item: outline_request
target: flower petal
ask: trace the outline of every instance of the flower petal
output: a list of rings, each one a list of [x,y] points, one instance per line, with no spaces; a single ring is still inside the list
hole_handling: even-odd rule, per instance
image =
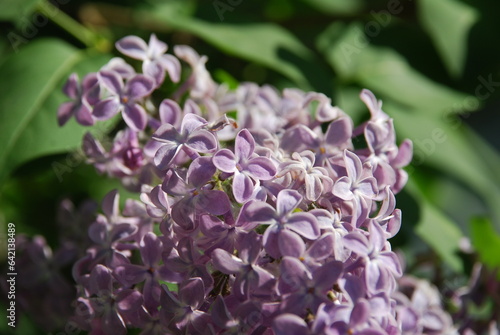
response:
[[[140,131],[145,129],[147,122],[147,114],[143,107],[137,104],[130,104],[124,106],[122,114],[123,119],[130,128],[135,131]]]
[[[237,202],[242,203],[250,199],[253,193],[255,187],[253,182],[251,178],[245,174],[237,172],[234,176],[232,188],[234,197]]]
[[[297,315],[288,313],[285,313],[280,315],[273,320],[272,328],[274,332],[274,334],[279,335],[306,335],[310,333],[307,325],[303,319]]]
[[[136,36],[127,36],[117,41],[115,45],[118,50],[123,54],[132,58],[140,60],[144,60],[147,58],[147,54],[148,46],[145,41],[140,38]]]
[[[159,113],[160,119],[163,124],[167,123],[175,126],[179,125],[181,121],[181,116],[182,112],[180,107],[176,101],[169,99],[164,99],[161,103],[159,107]]]
[[[255,157],[248,162],[246,166],[246,170],[254,177],[260,180],[269,180],[273,178],[276,174],[276,168],[272,161],[265,157]]]
[[[101,70],[98,74],[98,79],[102,86],[103,86],[108,90],[115,96],[119,96],[123,91],[124,86],[123,81],[119,74],[113,71]]]
[[[220,271],[226,274],[234,274],[239,272],[243,265],[242,261],[238,258],[226,251],[221,249],[215,249],[212,253],[212,261],[215,268]]]
[[[284,256],[290,256],[296,258],[300,258],[305,251],[305,244],[300,236],[292,232],[287,230],[283,230],[280,234],[278,241],[280,253]]]
[[[185,145],[194,150],[198,152],[205,153],[212,152],[217,149],[217,141],[213,134],[207,131],[202,129],[191,132],[185,143]]]
[[[179,146],[175,144],[168,144],[161,146],[156,153],[154,159],[154,164],[161,170],[166,170],[174,159],[179,151],[181,146]]]
[[[308,239],[312,240],[317,239],[320,235],[320,230],[317,223],[316,218],[312,214],[308,213],[295,213],[289,217],[286,226],[287,228]]]
[[[125,89],[125,95],[131,99],[138,99],[147,96],[151,93],[155,86],[154,80],[144,75],[138,74],[128,80]]]
[[[277,197],[276,207],[278,216],[282,217],[295,210],[302,200],[302,197],[299,192],[295,190],[285,189],[280,192]]]
[[[101,101],[94,107],[93,114],[97,119],[102,120],[106,120],[112,117],[118,113],[120,109],[121,105],[117,97],[111,97]]]
[[[246,129],[241,129],[237,135],[235,141],[235,155],[238,160],[244,159],[248,159],[253,154],[255,147],[255,141],[253,137],[250,132]]]
[[[233,152],[227,149],[222,149],[213,155],[213,164],[220,170],[227,173],[233,173],[236,169],[236,167],[235,156]]]

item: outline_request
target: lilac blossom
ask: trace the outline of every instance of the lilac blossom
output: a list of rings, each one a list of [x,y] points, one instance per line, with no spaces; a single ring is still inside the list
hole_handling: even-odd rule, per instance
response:
[[[178,59],[172,55],[165,54],[168,48],[164,42],[158,40],[155,34],[152,34],[147,45],[144,40],[136,36],[127,36],[116,42],[116,48],[123,54],[135,59],[141,60],[143,61],[142,68],[144,74],[154,79],[158,87],[165,79],[165,73],[167,71],[172,81],[176,83],[180,80],[181,67]]]
[[[267,295],[274,282],[274,276],[270,273],[258,265],[258,261],[261,250],[261,237],[254,232],[245,235],[240,244],[239,249],[240,258],[236,257],[225,250],[221,249],[214,250],[212,254],[212,260],[215,268],[225,274],[235,274],[236,276],[233,286],[233,294],[242,299],[248,298],[250,295],[261,294]]]
[[[215,166],[220,170],[226,173],[231,173],[234,175],[232,185],[233,194],[236,200],[241,203],[245,202],[252,196],[256,182],[273,178],[276,173],[276,168],[270,159],[266,157],[261,157],[254,154],[255,148],[255,142],[252,136],[248,130],[244,129],[239,132],[236,137],[234,153],[227,149],[221,149],[214,155],[213,160]]]
[[[181,330],[187,333],[204,333],[207,325],[210,321],[209,315],[200,309],[205,300],[205,289],[202,278],[197,277],[191,277],[180,284],[178,296],[172,292],[164,284],[161,296],[161,308],[160,312],[162,321],[171,329],[176,330]]]
[[[127,80],[126,84],[123,83],[123,80],[117,72],[103,70],[98,73],[99,81],[102,86],[107,89],[109,96],[96,104],[93,111],[93,115],[100,120],[106,120],[121,112],[124,120],[130,128],[137,131],[145,129],[147,122],[147,114],[144,108],[140,104],[140,100],[149,95],[152,91],[154,87],[153,81],[148,77],[139,74]]]
[[[63,93],[73,100],[62,104],[61,104],[58,110],[58,122],[61,127],[74,115],[77,122],[85,126],[93,125],[95,121],[92,115],[92,108],[91,104],[94,102],[91,95],[95,93],[96,88],[98,85],[98,80],[96,74],[89,74],[84,77],[82,84],[79,83],[79,79],[77,74],[73,73],[68,79],[63,88]]]
[[[178,131],[173,125],[167,123],[163,125],[154,133],[152,138],[157,141],[163,144],[155,154],[154,162],[160,169],[165,170],[171,165],[182,150],[189,156],[194,159],[201,153],[207,153],[214,152],[217,148],[217,141],[213,134],[203,128],[207,123],[205,119],[195,114],[190,113],[185,115]]]
[[[89,134],[84,137],[84,151],[89,162],[100,172],[119,179],[128,189],[140,194],[140,201],[129,199],[120,213],[118,193],[114,190],[104,198],[101,213],[87,220],[89,238],[78,254],[74,249],[77,244],[68,243],[68,257],[82,256],[73,264],[73,278],[76,283],[75,305],[78,313],[73,319],[81,329],[94,334],[123,334],[134,328],[142,334],[297,334],[338,335],[342,334],[389,335],[453,333],[455,329],[435,290],[403,276],[402,264],[388,240],[397,234],[402,223],[395,196],[406,183],[407,175],[403,168],[411,161],[412,145],[408,139],[397,144],[394,123],[371,92],[363,90],[360,96],[371,112],[370,119],[358,126],[324,94],[293,89],[278,90],[272,86],[243,83],[234,90],[215,82],[205,67],[207,58],[187,46],[174,46],[175,57],[165,54],[167,46],[152,35],[148,43],[137,37],[127,36],[115,44],[123,54],[142,61],[142,72],[137,73],[121,58],[113,59],[96,74],[88,75],[81,86],[74,75],[64,89],[72,101],[62,106],[59,118],[61,125],[74,114],[79,123],[89,112],[92,122],[107,119],[120,112],[126,126],[108,143]],[[35,284],[49,271],[50,257],[38,246],[40,265],[25,264]],[[465,300],[476,292],[471,289],[454,297],[463,316]],[[182,79],[179,59],[188,64],[187,79]],[[361,137],[367,146],[354,149],[353,142]],[[460,330],[471,333],[473,323],[467,321]],[[176,85],[162,85],[166,72]],[[491,321],[482,327],[496,327]],[[52,276],[55,286],[60,280]]]

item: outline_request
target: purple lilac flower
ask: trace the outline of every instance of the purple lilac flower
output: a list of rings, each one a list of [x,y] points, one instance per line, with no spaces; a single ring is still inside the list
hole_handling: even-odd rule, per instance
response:
[[[386,241],[384,232],[380,226],[372,221],[369,226],[369,234],[368,238],[362,233],[358,231],[352,232],[344,236],[345,247],[356,253],[363,261],[364,273],[367,286],[368,292],[374,294],[381,291],[391,291],[395,285],[394,280],[394,276],[400,277],[402,274],[401,266],[396,254],[389,250],[386,250]]]
[[[258,156],[254,154],[255,148],[255,142],[252,136],[248,130],[244,129],[239,132],[236,137],[234,153],[227,149],[221,149],[214,155],[213,160],[214,165],[220,170],[226,173],[230,173],[234,175],[232,185],[233,195],[238,202],[242,203],[250,199],[254,191],[255,183],[261,180],[270,180],[276,173],[276,168],[270,159]]]
[[[152,34],[147,45],[144,40],[136,36],[127,36],[116,42],[116,48],[123,54],[135,59],[142,60],[143,62],[142,69],[144,74],[154,79],[156,83],[156,86],[160,86],[165,77],[165,72],[167,72],[173,82],[177,83],[180,78],[181,68],[179,60],[175,57],[169,54],[165,54],[168,48],[164,42],[158,40],[155,34]]]
[[[178,296],[172,292],[164,284],[161,296],[161,308],[160,312],[162,321],[171,329],[176,332],[179,330],[187,334],[204,334],[207,326],[210,322],[210,318],[208,314],[200,309],[205,300],[205,287],[202,279],[198,277],[191,277],[180,284]]]
[[[191,233],[197,228],[198,222],[198,217],[203,214],[223,215],[230,210],[230,202],[228,196],[222,190],[215,190],[209,183],[216,171],[211,157],[197,157],[191,164],[184,179],[177,173],[170,169],[166,174],[162,189],[168,194],[181,197],[171,208],[172,218],[176,224],[186,233]]]
[[[298,207],[302,200],[302,196],[295,190],[283,190],[278,194],[276,204],[276,209],[264,202],[260,201],[253,201],[243,209],[246,211],[242,214],[242,220],[247,220],[251,222],[256,222],[260,224],[269,225],[266,230],[263,236],[263,243],[266,250],[273,258],[279,258],[282,254],[279,246],[282,244],[294,243],[289,234],[281,234],[287,229],[309,240],[316,240],[320,235],[320,231],[316,219],[312,214],[305,212],[300,212],[294,213],[294,210]]]
[[[93,125],[95,121],[92,115],[92,108],[91,104],[95,101],[92,100],[92,95],[97,88],[98,84],[98,79],[95,73],[91,73],[84,77],[82,84],[79,83],[79,79],[77,74],[73,73],[68,79],[63,88],[63,93],[73,100],[62,104],[61,105],[58,110],[58,120],[59,126],[62,126],[74,115],[77,122],[85,126]]]
[[[239,250],[240,258],[233,255],[222,249],[217,249],[212,252],[212,259],[214,267],[218,270],[228,275],[232,274],[236,275],[232,293],[244,301],[251,294],[262,294],[266,295],[271,294],[269,290],[274,283],[274,276],[266,270],[258,265],[258,261],[261,250],[261,237],[254,232],[250,232],[242,240],[239,246]]]
[[[134,312],[142,306],[143,300],[141,293],[136,290],[132,289],[115,290],[113,286],[114,281],[110,269],[98,263],[94,268],[90,274],[89,283],[88,298],[93,310],[96,314],[96,321],[92,325],[93,331],[102,331],[107,334],[127,334],[127,325],[133,318]]]
[[[344,154],[344,159],[347,175],[340,178],[336,181],[332,191],[334,195],[344,200],[353,202],[352,211],[352,222],[359,226],[365,220],[369,213],[373,199],[377,194],[377,184],[375,179],[370,175],[371,171],[365,172],[360,159],[353,153],[345,149]]]
[[[148,44],[138,37],[129,36],[117,42],[117,48],[128,56],[144,61],[141,75],[120,58],[112,59],[96,76],[100,84],[76,93],[76,77],[70,80],[72,102],[66,104],[73,109],[86,98],[93,120],[106,119],[121,111],[128,128],[118,132],[111,145],[103,145],[89,134],[84,137],[84,152],[98,170],[121,180],[130,189],[140,193],[141,202],[128,200],[121,214],[116,191],[105,197],[102,210],[89,228],[90,246],[72,269],[79,293],[75,305],[86,315],[73,318],[82,329],[97,334],[123,333],[137,327],[143,334],[319,334],[323,335],[358,334],[390,335],[436,333],[445,328],[451,335],[454,329],[438,298],[423,286],[401,279],[402,267],[388,240],[397,233],[401,225],[401,211],[397,209],[394,196],[406,183],[407,175],[402,168],[411,160],[412,144],[407,139],[398,146],[393,121],[381,108],[381,104],[370,91],[363,90],[360,96],[372,114],[369,120],[355,128],[350,117],[337,107],[324,94],[293,89],[280,90],[245,82],[234,90],[214,82],[205,66],[206,58],[187,46],[175,46],[174,53],[190,67],[189,77],[158,101],[148,97],[162,84],[166,71],[174,82],[181,79],[177,58],[165,54],[167,47],[153,35]],[[353,138],[364,136],[366,147],[353,149]]]
[[[153,135],[153,139],[163,144],[157,151],[154,160],[159,169],[165,170],[171,165],[182,150],[190,157],[194,159],[201,153],[207,153],[214,152],[217,148],[217,141],[214,135],[208,131],[202,128],[207,124],[206,120],[195,114],[189,113],[184,116],[179,131],[172,124],[163,124]]]
[[[106,120],[121,112],[124,120],[129,127],[135,131],[144,130],[147,123],[147,114],[143,107],[139,104],[140,100],[149,95],[154,88],[154,82],[148,77],[139,74],[127,80],[126,84],[123,83],[123,80],[117,72],[103,70],[98,73],[99,82],[102,86],[107,89],[109,96],[95,105],[93,115],[100,120]]]

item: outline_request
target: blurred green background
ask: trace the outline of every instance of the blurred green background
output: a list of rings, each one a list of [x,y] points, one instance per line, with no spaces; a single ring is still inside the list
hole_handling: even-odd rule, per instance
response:
[[[358,98],[361,88],[369,88],[383,103],[383,109],[394,119],[399,141],[409,137],[414,143],[415,157],[407,170],[411,178],[404,191],[398,195],[397,206],[403,210],[403,229],[391,242],[405,253],[409,270],[428,260],[441,272],[464,282],[472,265],[459,256],[458,247],[462,237],[468,237],[481,260],[491,267],[500,266],[500,208],[500,135],[500,44],[497,40],[500,30],[500,2],[492,0],[258,0],[150,0],[146,1],[18,0],[0,0],[0,234],[5,233],[7,222],[15,222],[18,233],[43,234],[53,247],[57,246],[56,210],[59,202],[67,196],[77,203],[89,197],[98,201],[110,190],[119,186],[117,182],[97,175],[93,168],[86,165],[79,150],[82,136],[87,130],[72,120],[63,128],[57,127],[56,114],[58,105],[65,100],[61,88],[68,75],[75,71],[81,75],[95,71],[117,53],[113,45],[119,38],[133,33],[147,40],[152,32],[170,45],[187,44],[209,57],[207,65],[216,81],[228,83],[233,87],[242,81],[323,92],[359,124],[369,116],[368,111]],[[96,126],[93,132],[102,136],[110,127]],[[2,245],[0,251],[4,260],[6,247]]]

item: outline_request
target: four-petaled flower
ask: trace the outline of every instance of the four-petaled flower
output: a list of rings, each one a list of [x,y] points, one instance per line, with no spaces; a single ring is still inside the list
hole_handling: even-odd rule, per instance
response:
[[[108,90],[109,97],[97,103],[94,108],[93,114],[97,119],[105,120],[110,118],[120,111],[124,120],[129,127],[137,131],[145,129],[147,122],[147,114],[144,108],[139,104],[142,99],[150,94],[154,88],[154,84],[153,80],[143,75],[138,74],[127,80],[125,85],[122,78],[117,72],[103,70],[98,73],[100,84]]]

